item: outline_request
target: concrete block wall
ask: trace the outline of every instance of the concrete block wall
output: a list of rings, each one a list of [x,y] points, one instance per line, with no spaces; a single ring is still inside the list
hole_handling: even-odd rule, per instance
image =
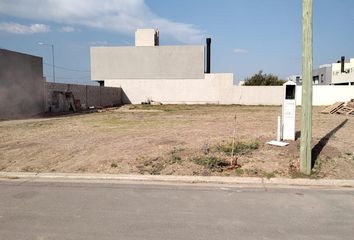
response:
[[[94,106],[102,106],[101,103],[101,98],[100,87],[92,86],[88,86],[86,87],[87,93],[87,107]]]
[[[100,95],[100,100],[101,106],[107,106],[118,105],[122,104],[122,92],[120,88],[117,91],[117,88],[103,87],[101,87],[99,88],[101,92]]]
[[[107,107],[116,106],[122,104],[122,93],[121,88],[113,87],[106,87],[83,85],[69,84],[59,83],[45,82],[45,97],[46,95],[45,104],[45,111],[49,112],[52,105],[52,100],[53,100],[52,96],[54,91],[67,92],[72,92],[75,99],[79,99],[81,104],[82,108],[87,108],[91,106],[99,107]]]

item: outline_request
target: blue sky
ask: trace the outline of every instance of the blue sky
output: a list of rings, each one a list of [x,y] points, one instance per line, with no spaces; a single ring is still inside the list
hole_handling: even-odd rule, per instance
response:
[[[0,0],[0,48],[23,52],[43,57],[45,62],[44,71],[48,81],[52,81],[50,48],[36,44],[42,42],[54,44],[55,52],[56,77],[58,82],[88,83],[90,79],[90,71],[89,47],[104,45],[132,45],[134,41],[134,30],[138,27],[151,27],[160,29],[160,41],[161,45],[186,44],[205,44],[205,37],[212,37],[212,72],[233,72],[236,82],[261,70],[283,77],[301,72],[301,0],[144,0]],[[314,0],[314,66],[334,62],[342,56],[354,57],[354,0]]]

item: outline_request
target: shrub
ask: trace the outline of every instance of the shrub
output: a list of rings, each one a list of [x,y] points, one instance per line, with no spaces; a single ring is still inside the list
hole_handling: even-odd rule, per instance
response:
[[[241,154],[239,155],[245,154],[253,150],[255,150],[259,148],[259,144],[256,142],[245,143],[243,142],[236,142],[233,147],[232,141],[231,143],[221,144],[217,145],[217,147],[216,147],[219,152],[222,152],[230,156],[231,156],[233,151],[234,155]]]
[[[197,164],[205,167],[213,171],[222,171],[224,167],[228,166],[228,164],[222,159],[214,156],[202,155],[204,156],[200,156],[193,158],[193,161]]]

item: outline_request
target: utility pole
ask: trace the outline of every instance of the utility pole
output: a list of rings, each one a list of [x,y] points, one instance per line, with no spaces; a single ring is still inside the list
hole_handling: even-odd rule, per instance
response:
[[[310,175],[312,166],[312,100],[312,75],[313,57],[312,42],[313,44],[312,35],[312,7],[313,5],[312,0],[303,0],[302,3],[303,10],[302,15],[302,74],[303,78],[302,83],[302,107],[301,130],[301,136],[300,159],[300,171],[305,174]]]
[[[56,82],[55,73],[55,64],[54,49],[54,44],[51,44],[52,52],[52,57],[53,71],[52,69],[53,73],[53,78],[54,84]]]

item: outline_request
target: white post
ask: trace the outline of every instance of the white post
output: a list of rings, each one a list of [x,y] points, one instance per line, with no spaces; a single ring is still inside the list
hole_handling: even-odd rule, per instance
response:
[[[296,85],[293,81],[289,81],[283,84],[284,88],[284,93],[282,111],[282,136],[281,136],[283,140],[295,140],[295,129],[296,107]]]

